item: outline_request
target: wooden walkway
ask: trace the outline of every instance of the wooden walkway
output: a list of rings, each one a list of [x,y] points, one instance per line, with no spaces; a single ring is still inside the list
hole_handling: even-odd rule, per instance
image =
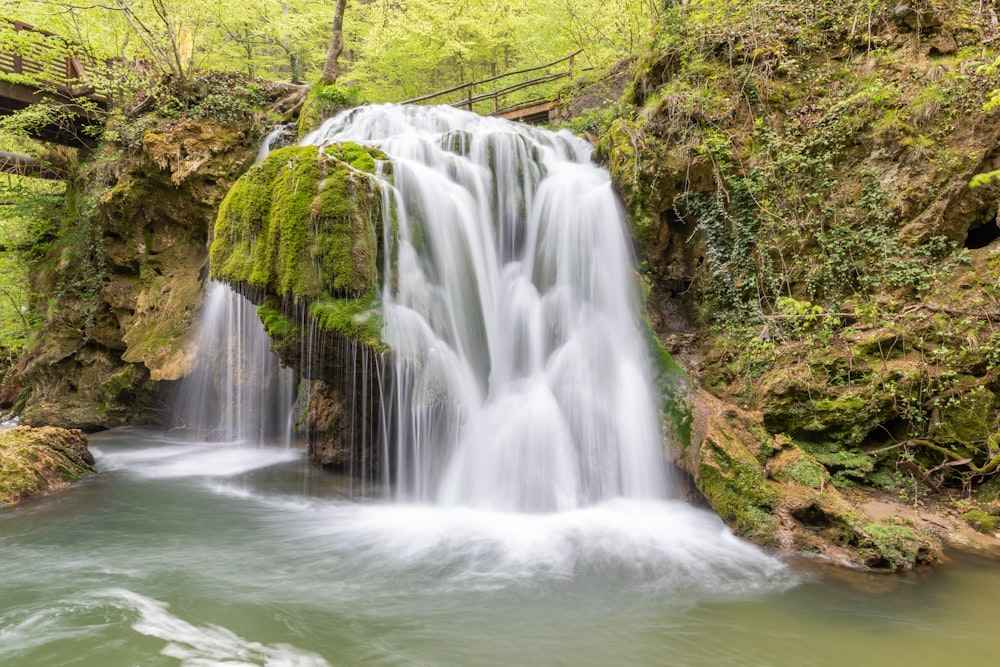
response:
[[[420,104],[435,101],[487,115],[501,117],[517,122],[543,124],[552,120],[552,112],[559,100],[548,97],[538,97],[507,104],[507,100],[516,93],[572,76],[575,58],[583,51],[579,50],[574,53],[544,65],[510,72],[480,80],[466,83],[402,102],[402,104]],[[503,80],[537,72],[545,73],[529,80],[498,86]],[[553,68],[564,63],[565,67],[552,71]]]
[[[58,105],[65,113],[63,119],[38,128],[34,133],[41,140],[74,147],[91,147],[96,144],[95,129],[103,124],[103,110],[107,102],[87,84],[86,62],[75,45],[53,34],[18,21],[0,19],[0,36],[4,44],[0,51],[0,115],[8,115],[34,104],[45,102]]]

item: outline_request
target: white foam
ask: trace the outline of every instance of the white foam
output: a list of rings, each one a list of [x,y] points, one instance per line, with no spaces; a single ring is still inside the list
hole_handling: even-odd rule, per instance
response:
[[[246,446],[239,443],[221,443],[199,442],[187,444],[174,444],[108,453],[98,449],[93,450],[102,469],[123,470],[149,478],[166,478],[206,476],[221,477],[237,475],[281,463],[297,460],[302,457],[302,452],[297,449],[259,446]]]
[[[167,642],[160,653],[165,656],[179,659],[181,667],[246,666],[281,667],[330,667],[330,663],[321,656],[284,643],[266,644],[245,639],[228,629],[214,624],[200,626],[192,624],[169,612],[169,605],[126,589],[108,589],[99,595],[111,599],[116,604],[138,613],[138,619],[132,624],[133,629],[144,635],[157,638]]]
[[[316,549],[341,556],[358,577],[404,576],[408,580],[449,588],[488,589],[530,586],[558,582],[638,587],[669,595],[685,592],[729,596],[788,587],[796,583],[784,563],[760,549],[736,538],[715,515],[677,501],[654,501],[617,499],[579,510],[547,514],[507,513],[459,507],[394,504],[320,504],[290,516],[273,517],[283,530],[292,530],[302,541],[304,549]]]

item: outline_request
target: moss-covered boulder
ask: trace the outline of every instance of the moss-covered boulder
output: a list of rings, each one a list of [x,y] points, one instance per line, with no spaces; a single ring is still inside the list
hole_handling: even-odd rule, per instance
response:
[[[319,465],[367,475],[376,465],[366,441],[375,435],[378,395],[363,379],[376,377],[381,354],[388,350],[382,338],[382,319],[378,291],[384,240],[381,182],[391,176],[391,164],[379,149],[345,143],[323,147],[300,146],[278,149],[248,171],[233,187],[220,207],[211,248],[212,276],[237,286],[258,305],[258,314],[280,359],[310,381],[307,395],[299,396],[304,408],[297,427],[308,438],[310,459]]]
[[[771,436],[764,427],[760,415],[735,408],[698,389],[692,389],[685,400],[691,412],[690,439],[667,449],[676,464],[689,475],[709,504],[737,534],[761,545],[820,556],[832,562],[881,571],[897,571],[938,562],[941,552],[940,539],[916,526],[895,523],[892,519],[874,521],[854,507],[832,484],[830,472],[816,458],[786,438]]]
[[[381,151],[349,143],[327,147],[300,146],[278,149],[254,167],[237,182],[221,205],[211,249],[212,276],[220,280],[244,284],[284,297],[312,301],[324,295],[357,297],[372,291],[376,286],[382,225],[381,204],[373,179],[376,160],[386,160]]]
[[[94,459],[87,447],[87,440],[81,431],[49,427],[32,428],[22,427],[0,430],[0,506],[16,502],[30,496],[59,488],[87,474],[94,472]]]

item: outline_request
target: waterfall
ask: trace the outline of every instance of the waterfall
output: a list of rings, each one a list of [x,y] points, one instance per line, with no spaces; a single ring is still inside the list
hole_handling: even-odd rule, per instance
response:
[[[241,440],[255,444],[276,443],[288,446],[292,439],[293,410],[298,382],[297,374],[291,368],[282,368],[252,302],[223,283],[212,281],[207,285],[205,300],[200,313],[195,362],[190,374],[182,380],[174,401],[173,426],[212,440],[231,441]],[[276,125],[263,140],[255,160],[259,162],[289,137],[290,125]]]
[[[571,510],[616,497],[647,499],[665,496],[666,485],[656,405],[639,310],[637,286],[625,220],[606,171],[592,164],[589,144],[567,132],[556,133],[444,107],[406,107],[384,105],[358,108],[333,118],[304,140],[318,145],[347,141],[379,146],[392,160],[391,206],[385,206],[384,230],[399,229],[395,239],[387,232],[383,281],[384,335],[393,352],[382,400],[386,414],[382,458],[399,499],[503,511],[542,512]]]
[[[225,284],[210,282],[201,312],[196,359],[191,374],[182,381],[175,404],[175,424],[209,439],[227,441],[243,440],[255,444],[269,443],[290,444],[292,436],[292,412],[298,378],[292,369],[281,367],[252,303]]]

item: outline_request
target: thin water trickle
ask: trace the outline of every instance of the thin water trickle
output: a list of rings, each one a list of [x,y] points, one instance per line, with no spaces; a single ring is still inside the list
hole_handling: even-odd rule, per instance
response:
[[[182,380],[174,400],[171,427],[185,430],[196,437],[225,441],[243,441],[257,445],[276,442],[289,447],[293,437],[293,411],[299,378],[293,369],[282,367],[253,305],[249,300],[224,283],[209,281],[198,324],[197,354],[192,371]],[[294,127],[290,124],[278,124],[262,140],[255,162],[262,161],[272,150],[288,141]]]

